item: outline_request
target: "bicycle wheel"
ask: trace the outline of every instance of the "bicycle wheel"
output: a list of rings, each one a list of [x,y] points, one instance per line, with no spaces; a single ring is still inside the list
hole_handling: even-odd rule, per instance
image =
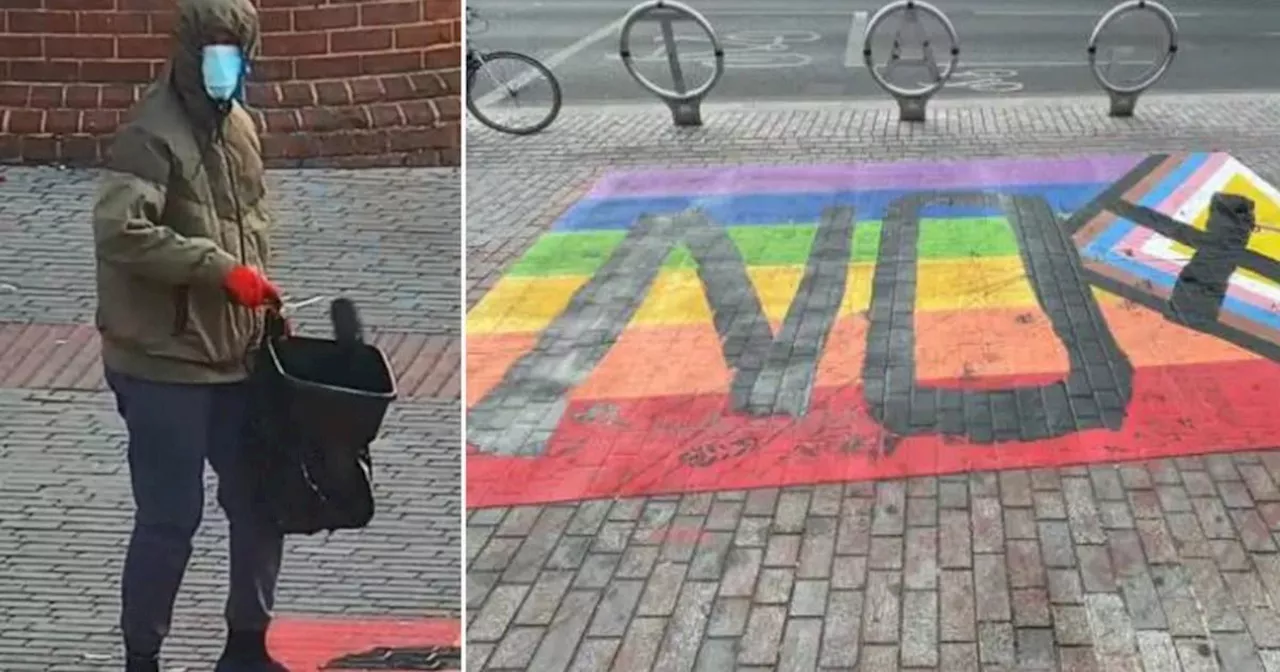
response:
[[[480,122],[497,131],[515,135],[528,135],[542,131],[554,121],[561,108],[562,95],[559,83],[551,71],[536,59],[518,52],[498,51],[485,54],[477,54],[474,67],[468,69],[466,102],[469,112]]]

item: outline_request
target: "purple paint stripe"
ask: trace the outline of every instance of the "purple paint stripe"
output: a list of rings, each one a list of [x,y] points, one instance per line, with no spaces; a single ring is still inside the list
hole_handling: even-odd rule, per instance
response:
[[[611,173],[599,180],[587,198],[609,198],[823,192],[849,190],[927,189],[965,189],[1020,185],[1044,185],[1117,180],[1142,160],[1145,155],[1102,155],[1070,158],[999,159],[933,162],[920,161],[837,165],[764,166],[743,166],[691,169],[657,170]]]

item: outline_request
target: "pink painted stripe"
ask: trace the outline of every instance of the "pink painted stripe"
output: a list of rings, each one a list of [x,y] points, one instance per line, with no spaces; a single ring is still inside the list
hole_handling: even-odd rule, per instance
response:
[[[1171,216],[1188,201],[1193,194],[1197,191],[1215,174],[1226,164],[1230,157],[1225,153],[1213,153],[1204,164],[1157,207],[1157,211]]]
[[[1135,228],[1115,246],[1115,251],[1122,255],[1126,250],[1130,259],[1171,275],[1176,278],[1187,262],[1162,259],[1151,255],[1142,249],[1146,242],[1157,235],[1152,231],[1139,226]],[[1230,282],[1227,292],[1228,296],[1265,310],[1270,310],[1275,304],[1274,300],[1253,290]]]
[[[719,166],[712,168],[646,170],[610,173],[597,182],[587,198],[613,198],[703,195],[804,193],[846,190],[941,189],[968,189],[1018,185],[1096,183],[1110,183],[1123,176],[1145,157],[1138,155],[1102,155],[1058,158],[1011,158],[941,161],[908,161],[838,165]]]

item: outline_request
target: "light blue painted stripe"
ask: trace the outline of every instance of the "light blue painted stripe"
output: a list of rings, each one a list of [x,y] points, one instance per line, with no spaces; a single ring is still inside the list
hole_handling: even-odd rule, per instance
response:
[[[1190,156],[1139,201],[1138,205],[1153,209],[1170,196],[1178,187],[1184,183],[1201,167],[1208,161],[1210,154],[1198,153]],[[1110,250],[1128,235],[1136,225],[1131,221],[1119,218],[1114,224],[1101,234],[1095,237],[1089,246],[1089,250]]]
[[[1154,189],[1150,191],[1139,201],[1139,205],[1150,208],[1154,208],[1172,195],[1174,191],[1189,180],[1210,158],[1210,154],[1204,153],[1196,153],[1190,155],[1174,170],[1161,181]]]

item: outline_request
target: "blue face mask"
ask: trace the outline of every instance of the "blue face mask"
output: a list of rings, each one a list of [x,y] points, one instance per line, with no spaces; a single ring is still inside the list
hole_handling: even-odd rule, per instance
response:
[[[216,44],[203,47],[202,71],[205,90],[213,101],[226,102],[239,98],[247,69],[240,46]]]

